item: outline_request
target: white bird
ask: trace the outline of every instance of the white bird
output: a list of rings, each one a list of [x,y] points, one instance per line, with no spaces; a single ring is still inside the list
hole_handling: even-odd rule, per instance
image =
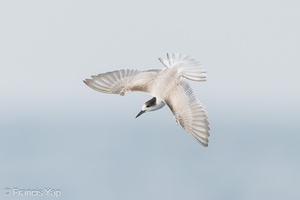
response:
[[[181,125],[185,130],[204,146],[208,146],[209,128],[206,112],[200,102],[196,98],[186,79],[194,81],[206,81],[206,71],[202,68],[203,66],[201,63],[185,55],[177,54],[167,54],[167,60],[160,58],[159,59],[166,68],[160,69],[153,69],[144,71],[140,71],[135,69],[123,69],[92,76],[92,79],[85,79],[84,83],[94,90],[105,93],[112,94],[117,94],[124,95],[129,92],[142,92],[150,94],[154,97],[145,103],[136,118],[146,112],[157,110],[162,108],[166,103],[171,110],[175,118],[176,123]]]

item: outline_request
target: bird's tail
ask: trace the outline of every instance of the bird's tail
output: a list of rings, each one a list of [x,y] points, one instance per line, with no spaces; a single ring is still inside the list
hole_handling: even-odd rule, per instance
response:
[[[176,67],[178,68],[178,72],[185,78],[194,81],[206,81],[206,71],[203,67],[204,65],[194,59],[193,59],[188,56],[181,54],[169,54],[168,52],[167,57],[168,59],[166,60],[159,58],[162,64],[169,68],[170,67]]]

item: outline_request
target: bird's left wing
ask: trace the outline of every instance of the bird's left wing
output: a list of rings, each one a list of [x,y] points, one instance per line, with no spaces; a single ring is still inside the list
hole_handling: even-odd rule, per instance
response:
[[[172,111],[176,121],[178,125],[179,124],[190,134],[198,141],[204,146],[208,146],[209,128],[209,124],[207,118],[206,112],[204,108],[196,98],[191,88],[187,82],[183,79],[174,89],[169,96],[164,99],[166,103]]]
[[[114,94],[118,94],[123,95],[129,92],[137,91],[140,92],[150,93],[151,89],[150,87],[152,82],[157,75],[161,70],[159,69],[143,71],[139,71],[134,69],[122,69],[115,71],[104,73],[93,76],[92,75],[92,79],[84,79],[84,83],[94,90],[105,93]]]

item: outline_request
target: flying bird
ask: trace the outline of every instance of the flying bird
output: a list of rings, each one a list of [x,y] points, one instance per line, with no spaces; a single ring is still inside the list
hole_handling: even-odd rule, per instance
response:
[[[196,81],[206,81],[206,72],[201,63],[185,55],[179,54],[167,54],[167,59],[158,58],[165,67],[162,69],[152,69],[144,71],[140,71],[135,69],[123,69],[104,73],[92,76],[92,79],[85,79],[84,83],[91,88],[95,90],[103,93],[124,95],[129,92],[143,92],[152,95],[151,99],[143,104],[141,111],[137,114],[136,118],[144,113],[160,109],[167,104],[174,116],[176,123],[181,125],[186,131],[205,147],[208,146],[209,126],[205,109],[197,99],[187,81],[187,80]]]

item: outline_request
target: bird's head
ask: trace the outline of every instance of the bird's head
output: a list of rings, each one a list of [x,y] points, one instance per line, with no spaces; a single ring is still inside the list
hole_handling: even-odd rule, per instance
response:
[[[161,108],[166,104],[162,101],[157,101],[157,99],[158,98],[154,97],[153,98],[143,104],[142,109],[138,114],[136,117],[136,118],[143,114],[144,113],[149,111],[153,111]]]

